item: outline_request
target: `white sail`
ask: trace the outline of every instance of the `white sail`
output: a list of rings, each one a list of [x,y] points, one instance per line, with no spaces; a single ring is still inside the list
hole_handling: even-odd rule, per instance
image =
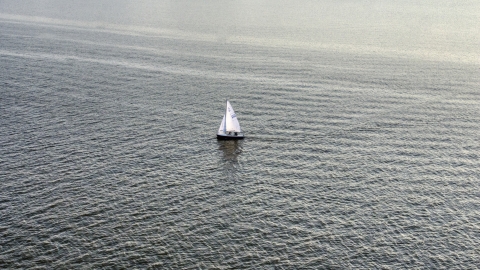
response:
[[[228,132],[241,132],[241,130],[239,122],[233,109],[233,108],[228,100],[227,101],[226,115],[224,115],[225,121],[224,119],[225,127],[225,131]]]
[[[225,130],[226,132],[225,127],[225,115],[224,115],[221,123],[217,134],[224,134],[226,133]]]

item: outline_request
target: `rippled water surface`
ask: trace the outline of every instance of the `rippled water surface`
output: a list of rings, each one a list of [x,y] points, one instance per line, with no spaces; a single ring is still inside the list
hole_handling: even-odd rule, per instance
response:
[[[342,9],[328,1],[324,10],[319,4],[304,0],[301,10],[290,5],[272,10],[249,1],[241,1],[228,8],[216,1],[191,6],[189,1],[160,1],[153,7],[163,16],[127,20],[124,15],[141,9],[148,17],[157,12],[122,0],[113,13],[100,14],[95,4],[87,1],[86,7],[98,11],[93,18],[53,9],[52,1],[29,2],[44,7],[17,7],[8,0],[0,3],[0,268],[46,268],[50,269],[133,268],[199,269],[216,268],[291,269],[314,268],[418,268],[473,269],[480,266],[480,81],[475,26],[463,25],[461,35],[448,24],[411,44],[403,36],[413,25],[398,26],[393,34],[386,30],[402,15],[422,23],[421,16],[440,14],[438,18],[425,17],[426,25],[464,14],[462,23],[480,16],[468,7],[441,6],[433,10],[416,7],[424,13],[406,9],[395,14],[396,5],[341,4]],[[247,138],[242,141],[216,141],[215,134],[223,115],[225,98],[231,101]],[[368,9],[392,12],[393,17],[367,18]],[[341,21],[333,15],[359,14],[366,18]],[[415,39],[428,32],[409,30]],[[371,31],[366,31],[376,20],[383,22]],[[210,20],[220,13],[224,14],[218,21]]]

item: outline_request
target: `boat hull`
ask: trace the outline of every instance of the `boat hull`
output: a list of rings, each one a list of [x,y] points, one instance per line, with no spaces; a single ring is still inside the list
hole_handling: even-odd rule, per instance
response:
[[[242,135],[236,135],[238,136],[232,135],[225,135],[217,134],[217,139],[220,140],[240,140],[244,139],[244,136]]]

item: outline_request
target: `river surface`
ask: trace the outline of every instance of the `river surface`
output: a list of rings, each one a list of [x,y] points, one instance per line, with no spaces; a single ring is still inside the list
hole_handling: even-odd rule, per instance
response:
[[[0,1],[0,268],[71,269],[320,269],[476,269],[480,265],[480,5],[472,0],[457,4],[449,1],[272,1],[41,1]],[[217,141],[215,135],[223,116],[227,97],[232,104],[246,137],[244,141]]]

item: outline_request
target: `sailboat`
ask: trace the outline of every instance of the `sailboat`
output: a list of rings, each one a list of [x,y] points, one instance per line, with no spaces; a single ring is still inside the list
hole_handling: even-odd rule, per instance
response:
[[[228,100],[226,100],[226,110],[219,128],[217,134],[217,139],[222,140],[238,140],[244,138],[243,132],[241,130],[240,125],[232,106]]]

